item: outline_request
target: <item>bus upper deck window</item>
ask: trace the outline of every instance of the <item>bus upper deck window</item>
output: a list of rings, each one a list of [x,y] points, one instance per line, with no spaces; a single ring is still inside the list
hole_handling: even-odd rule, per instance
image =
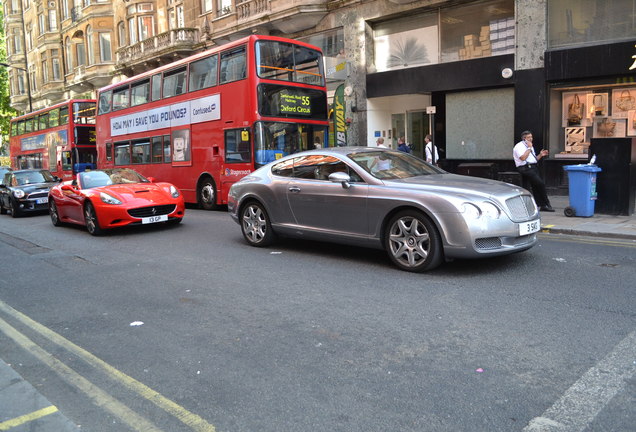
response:
[[[108,91],[100,93],[98,106],[99,110],[99,114],[105,114],[110,112],[111,110],[112,95],[112,91]]]
[[[147,79],[140,82],[134,83],[131,86],[131,106],[141,105],[147,103],[150,99],[150,81]]]
[[[160,100],[161,98],[161,74],[156,74],[152,76],[151,81],[151,100],[153,101]]]
[[[77,102],[73,104],[74,123],[79,124],[95,124],[95,103],[91,102]]]
[[[209,87],[216,85],[217,73],[217,55],[209,57],[190,63],[189,82],[189,91],[193,91]]]
[[[185,67],[174,70],[165,73],[163,79],[163,98],[167,98],[185,93],[186,89],[185,87],[186,69]]]
[[[69,112],[68,111],[68,106],[65,106],[60,108],[60,116],[59,125],[64,125],[68,123]]]
[[[112,109],[113,111],[127,108],[130,106],[129,101],[129,90],[128,86],[124,86],[113,91],[113,100]]]
[[[48,112],[39,115],[38,120],[39,125],[38,126],[39,130],[43,130],[48,128],[49,126],[49,120],[48,122],[49,117],[49,113]]]
[[[244,46],[221,53],[220,80],[221,85],[222,84],[246,78],[246,51]]]
[[[50,111],[49,112],[49,126],[51,127],[55,127],[59,126],[59,112],[60,112],[59,108],[57,108]]]

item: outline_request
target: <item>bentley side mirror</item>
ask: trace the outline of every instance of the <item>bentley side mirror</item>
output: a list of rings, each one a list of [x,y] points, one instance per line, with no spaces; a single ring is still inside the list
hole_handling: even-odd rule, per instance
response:
[[[350,182],[350,177],[347,173],[343,172],[335,172],[331,174],[330,173],[329,177],[329,181],[336,183],[341,183],[342,187],[345,189],[347,189],[351,187]]]

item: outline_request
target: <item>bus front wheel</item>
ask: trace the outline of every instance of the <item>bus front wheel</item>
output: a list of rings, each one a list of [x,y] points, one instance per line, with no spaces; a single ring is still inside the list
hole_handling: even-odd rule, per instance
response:
[[[216,190],[214,182],[211,177],[205,177],[200,183],[198,190],[198,196],[199,204],[203,209],[208,210],[214,210],[218,208],[216,201]]]

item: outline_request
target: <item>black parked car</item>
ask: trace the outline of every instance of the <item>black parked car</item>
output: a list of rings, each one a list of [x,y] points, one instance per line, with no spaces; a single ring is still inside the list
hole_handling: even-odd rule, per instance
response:
[[[0,181],[0,214],[6,214],[9,210],[14,218],[26,213],[35,212],[48,212],[48,193],[49,189],[59,183],[59,179],[47,170],[39,169],[29,169],[23,170],[8,171]]]

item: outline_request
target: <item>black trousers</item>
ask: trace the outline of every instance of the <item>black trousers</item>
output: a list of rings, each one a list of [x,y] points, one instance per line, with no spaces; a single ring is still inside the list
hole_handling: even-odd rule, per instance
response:
[[[550,206],[550,203],[547,194],[545,184],[540,175],[536,164],[527,164],[523,166],[517,167],[517,169],[522,176],[524,187],[528,184],[530,184],[535,201],[539,207]]]

